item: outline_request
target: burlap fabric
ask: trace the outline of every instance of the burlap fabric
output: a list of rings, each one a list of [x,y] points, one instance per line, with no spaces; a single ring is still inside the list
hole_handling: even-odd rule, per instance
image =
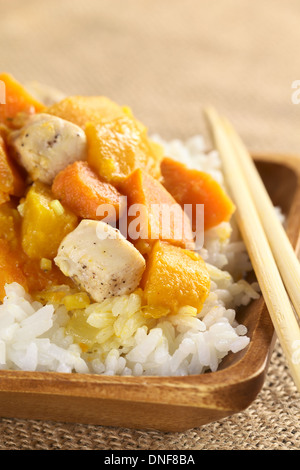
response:
[[[121,104],[130,105],[136,114],[149,128],[150,132],[157,132],[166,138],[187,138],[205,131],[201,107],[211,102],[231,118],[252,151],[300,153],[300,136],[299,127],[300,105],[292,103],[292,83],[300,77],[300,30],[299,26],[300,4],[299,0],[262,0],[258,2],[243,0],[218,0],[214,2],[193,0],[52,0],[0,0],[0,69],[8,71],[24,82],[35,80],[63,90],[69,94],[105,94]],[[113,428],[90,425],[57,423],[15,419],[0,419],[0,449],[91,450],[185,449],[228,450],[294,450],[300,448],[300,398],[291,379],[278,344],[274,352],[265,384],[257,398],[247,410],[217,422],[181,433],[167,433]]]

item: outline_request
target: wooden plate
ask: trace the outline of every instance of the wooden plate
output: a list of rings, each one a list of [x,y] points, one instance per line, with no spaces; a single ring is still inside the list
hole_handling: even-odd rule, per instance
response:
[[[127,377],[12,371],[0,371],[0,416],[9,417],[95,424],[143,429],[155,429],[165,431],[181,431],[215,421],[243,410],[251,404],[262,387],[274,341],[274,330],[263,299],[259,299],[237,313],[238,319],[248,327],[251,340],[249,346],[238,354],[228,354],[217,372],[185,377]],[[270,156],[255,156],[258,168],[275,205],[280,206],[287,217],[287,233],[294,247],[298,249],[300,222],[300,158],[280,155]]]

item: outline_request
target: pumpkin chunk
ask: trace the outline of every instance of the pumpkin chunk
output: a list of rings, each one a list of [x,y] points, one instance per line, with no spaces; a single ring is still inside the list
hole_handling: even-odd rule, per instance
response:
[[[196,218],[196,204],[204,204],[204,229],[207,230],[225,221],[229,220],[235,210],[235,206],[225,191],[220,185],[210,174],[200,171],[194,169],[190,169],[185,165],[170,158],[165,157],[161,162],[162,182],[165,187],[172,195],[177,202],[182,206],[188,204],[192,204],[193,208],[192,225],[193,230],[196,230],[195,222]]]
[[[41,261],[37,259],[30,259],[22,249],[21,242],[21,230],[22,218],[16,207],[16,202],[10,201],[0,206],[0,302],[4,294],[4,289],[5,283],[18,282],[31,294],[37,290],[43,291],[53,285],[69,285],[74,286],[70,279],[64,276],[57,266],[52,263],[52,267],[50,271],[41,268]]]
[[[119,218],[121,195],[115,187],[108,183],[101,181],[97,175],[90,167],[87,162],[74,162],[59,173],[54,180],[52,187],[52,191],[55,197],[61,201],[63,205],[67,207],[75,214],[79,217],[87,219],[100,220],[104,218],[105,212],[97,214],[97,209],[102,205],[109,205],[112,210],[108,215],[106,219],[108,223],[111,215],[113,222]]]
[[[23,218],[21,231],[22,237],[22,248],[29,258],[40,260],[41,258],[52,259],[56,256],[58,248],[63,238],[70,232],[75,229],[78,223],[77,217],[69,210],[65,208],[59,203],[59,211],[55,200],[49,188],[42,183],[36,182],[31,187],[26,196],[23,206]]]
[[[129,116],[123,116],[99,125],[92,123],[87,124],[86,129],[88,148],[88,162],[95,170],[101,178],[113,184],[117,185],[125,179],[131,172],[137,168],[142,168],[156,178],[160,177],[160,169],[159,167],[162,156],[162,150],[148,139],[145,128],[141,127],[135,119]]]
[[[191,230],[190,221],[180,206],[160,182],[144,171],[140,169],[135,169],[123,182],[120,186],[122,193],[127,196],[128,212],[128,237],[135,243],[142,240],[144,243],[152,245],[159,239],[164,240],[179,246],[193,248],[194,244]],[[136,214],[131,213],[136,211]]]
[[[177,313],[180,307],[190,306],[195,308],[200,311],[209,293],[210,287],[210,277],[205,262],[197,253],[177,247],[161,241],[157,241],[152,250],[147,260],[146,268],[141,285],[144,290],[144,294],[147,305],[154,307],[168,309],[170,313]],[[157,315],[154,308],[153,316]]]
[[[0,80],[4,83],[5,87],[6,103],[4,104],[0,104],[0,122],[5,124],[10,127],[11,127],[13,119],[20,113],[24,113],[29,115],[37,112],[41,112],[45,107],[43,104],[38,101],[16,80],[11,75],[3,72],[0,76]]]
[[[108,98],[103,96],[71,96],[65,98],[59,102],[48,107],[46,112],[74,123],[83,128],[83,130],[88,122],[93,122],[100,123],[106,120],[111,120],[123,115],[124,113],[124,108],[123,108]]]
[[[24,194],[26,186],[25,179],[21,173],[21,170],[18,169],[14,161],[11,160],[9,156],[3,139],[0,134],[0,192],[6,193],[6,194],[20,197]]]

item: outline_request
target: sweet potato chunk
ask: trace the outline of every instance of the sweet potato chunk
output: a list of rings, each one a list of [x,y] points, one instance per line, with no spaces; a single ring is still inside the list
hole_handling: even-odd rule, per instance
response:
[[[181,207],[162,185],[160,182],[144,171],[140,169],[136,169],[120,184],[120,188],[123,194],[127,196],[128,214],[128,237],[135,243],[140,240],[152,246],[158,239],[167,241],[173,244],[183,247],[193,248],[194,244],[191,230],[190,221],[184,212]]]
[[[69,210],[63,207],[59,201],[55,200],[49,188],[42,183],[35,182],[28,192],[23,207],[23,217],[21,233],[22,233],[22,248],[29,258],[40,260],[41,258],[52,259],[56,256],[58,248],[63,238],[70,232],[75,229],[78,223],[77,217]]]
[[[89,163],[95,170],[101,178],[113,184],[117,185],[125,179],[131,172],[137,168],[142,168],[156,178],[160,177],[160,163],[162,156],[162,152],[159,147],[150,141],[147,136],[146,130],[133,118],[129,116],[123,116],[99,125],[92,123],[87,124],[86,131],[88,146],[88,155],[87,159]]]
[[[33,114],[36,112],[41,112],[45,107],[44,105],[31,96],[23,86],[9,74],[3,72],[0,76],[0,80],[4,83],[5,87],[6,103],[4,104],[0,104],[0,122],[5,124],[10,127],[13,119],[15,118],[18,113]]]
[[[0,301],[3,301],[5,294],[5,284],[8,283],[16,282],[23,286],[28,291],[28,287],[26,277],[23,272],[20,266],[21,261],[18,255],[10,246],[7,240],[0,239]]]
[[[204,261],[197,253],[177,247],[161,241],[157,241],[152,250],[148,258],[144,275],[141,284],[144,290],[144,294],[147,305],[155,307],[163,307],[169,310],[170,313],[176,313],[180,307],[191,306],[200,311],[209,293],[210,287],[210,278]]]
[[[26,186],[25,179],[22,174],[18,167],[16,166],[15,162],[11,160],[9,156],[3,139],[0,134],[0,193],[2,192],[7,194],[16,196],[20,197],[24,194]],[[7,201],[10,198],[6,198]]]
[[[207,230],[219,224],[224,221],[228,221],[236,208],[230,198],[218,182],[214,180],[212,176],[207,173],[192,169],[190,169],[185,165],[170,158],[164,158],[161,163],[161,170],[163,179],[162,182],[164,186],[172,195],[177,202],[182,206],[189,204],[193,204],[193,212],[192,229],[196,229],[195,224],[196,204],[204,204],[204,229]]]
[[[121,195],[115,187],[108,183],[101,181],[97,175],[90,167],[87,162],[75,162],[60,172],[54,180],[52,187],[52,191],[55,197],[61,201],[63,205],[69,208],[75,214],[79,217],[87,219],[101,220],[106,214],[97,214],[97,210],[100,205],[110,205],[114,212],[110,214],[115,217],[111,220],[115,221],[119,218]],[[109,223],[109,213],[107,219]]]

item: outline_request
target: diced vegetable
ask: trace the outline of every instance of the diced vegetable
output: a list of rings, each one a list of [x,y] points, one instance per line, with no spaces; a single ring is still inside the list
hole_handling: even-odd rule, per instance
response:
[[[210,278],[204,261],[197,253],[174,246],[164,242],[158,241],[154,246],[147,261],[146,268],[143,278],[142,283],[145,299],[147,304],[154,307],[164,307],[169,310],[169,313],[176,313],[180,308],[188,305],[195,308],[200,311],[209,293],[210,287]],[[147,313],[151,316],[151,310],[147,309]]]
[[[3,139],[0,134],[0,192],[8,195],[12,195],[20,197],[24,194],[26,186],[24,177],[19,169],[9,156]],[[10,198],[6,197],[6,201]]]
[[[88,162],[95,170],[101,178],[113,184],[117,184],[124,180],[131,172],[137,168],[142,168],[147,171],[156,178],[160,176],[160,169],[159,167],[162,156],[162,150],[148,139],[145,128],[142,128],[136,120],[129,116],[123,116],[99,125],[92,123],[87,124],[86,131],[88,146]]]
[[[103,96],[70,96],[72,97],[67,97],[47,108],[47,113],[54,115],[74,123],[83,128],[84,129],[87,122],[91,122],[100,123],[106,120],[111,120],[124,115],[124,109],[108,98]]]
[[[164,240],[182,247],[194,248],[193,237],[191,231],[190,221],[180,206],[160,182],[144,171],[140,169],[135,169],[123,182],[120,186],[121,192],[127,196],[128,209],[129,213],[128,220],[128,235],[133,243],[142,241],[145,243],[152,245],[159,239]],[[137,211],[136,215],[129,212],[136,207]],[[137,228],[138,233],[134,236],[133,229]],[[138,242],[137,246],[139,249],[140,245]]]
[[[110,204],[115,213],[115,218],[113,213],[111,213],[112,221],[118,219],[120,210],[120,199],[121,195],[115,187],[108,183],[101,181],[97,175],[90,167],[87,162],[75,162],[60,172],[56,177],[52,186],[52,191],[55,197],[61,201],[63,205],[69,208],[73,213],[82,218],[100,220],[105,216],[105,213],[97,215],[97,210],[100,205]],[[108,215],[107,221],[110,221]]]
[[[32,96],[27,91],[22,85],[9,74],[3,72],[0,76],[0,81],[4,82],[5,86],[6,100],[6,104],[0,104],[0,122],[4,123],[10,127],[13,119],[17,116],[18,113],[33,114],[36,112],[41,112],[46,107],[41,103],[39,102]]]
[[[57,216],[59,216],[63,214],[65,209],[64,208],[60,201],[58,199],[54,199],[56,200],[51,201],[50,206],[54,211]]]
[[[40,262],[40,268],[45,272],[51,271],[52,267],[52,260],[44,258],[42,258]]]
[[[207,230],[219,224],[224,221],[228,221],[236,208],[230,198],[225,191],[213,177],[207,173],[193,169],[190,169],[185,165],[170,158],[164,158],[161,163],[161,169],[163,180],[163,184],[167,190],[171,193],[176,201],[182,206],[189,204],[193,204],[193,221],[192,226],[194,231],[196,229],[195,224],[196,204],[204,204],[204,229]]]
[[[42,183],[36,182],[31,187],[26,196],[23,207],[22,236],[22,246],[24,251],[30,258],[40,260],[41,258],[52,259],[56,256],[58,248],[63,238],[77,226],[78,222],[76,215],[72,213],[69,209],[65,209],[62,214],[58,214],[52,203],[54,198],[49,188]]]
[[[18,256],[10,246],[8,241],[0,239],[0,301],[3,301],[5,294],[5,284],[16,282],[23,286],[28,291],[28,287],[26,277],[23,272],[20,266],[20,260]]]

